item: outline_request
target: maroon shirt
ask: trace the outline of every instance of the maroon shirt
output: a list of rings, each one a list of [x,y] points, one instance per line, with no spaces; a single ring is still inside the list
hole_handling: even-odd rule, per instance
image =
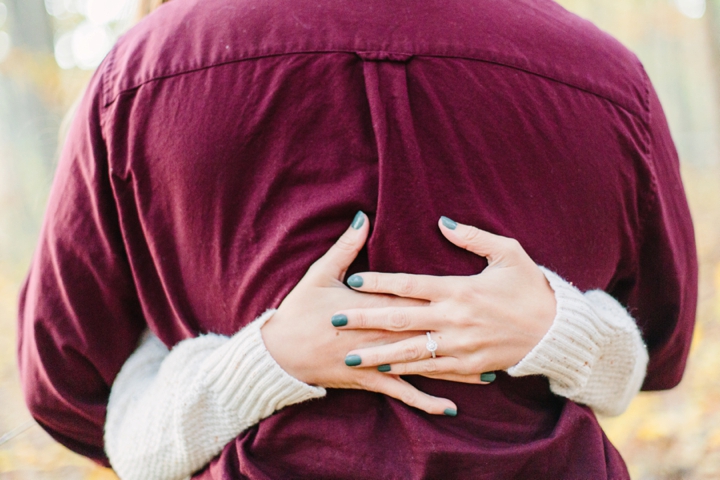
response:
[[[464,275],[481,272],[485,261],[446,242],[435,226],[440,214],[519,240],[533,258],[583,289],[601,288],[618,298],[638,321],[651,356],[644,389],[668,389],[680,382],[690,342],[696,303],[697,269],[692,228],[673,145],[660,104],[638,60],[615,40],[548,0],[243,0],[172,0],[123,37],[95,75],[74,122],[57,171],[39,246],[21,299],[19,359],[26,399],[37,421],[60,442],[103,463],[102,435],[106,404],[113,380],[147,324],[169,346],[205,331],[233,334],[268,307],[277,306],[314,260],[329,248],[360,208],[369,214],[373,227],[369,242],[352,270]],[[624,478],[628,474],[619,454],[606,438],[590,409],[552,394],[544,377],[513,378],[503,374],[487,387],[410,377],[422,391],[452,399],[460,409],[456,418],[429,415],[380,394],[332,389],[324,399],[288,407],[238,436],[199,478]]]

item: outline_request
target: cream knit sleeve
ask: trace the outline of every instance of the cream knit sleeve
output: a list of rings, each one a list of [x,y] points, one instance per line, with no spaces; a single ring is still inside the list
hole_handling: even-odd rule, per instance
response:
[[[275,311],[270,310],[231,337],[209,334],[180,342],[170,352],[153,334],[146,334],[138,348],[125,363],[112,386],[105,425],[105,449],[112,466],[122,480],[169,480],[186,478],[206,465],[225,445],[243,431],[283,407],[326,395],[323,388],[309,386],[286,373],[274,360],[266,350],[259,330]]]
[[[589,406],[598,414],[612,416],[621,414],[640,389],[645,376],[648,359],[648,354],[635,321],[615,299],[603,291],[593,290],[584,294],[549,270],[541,268],[554,292],[557,303],[556,316],[550,329],[534,349],[516,365],[507,370],[511,376],[542,375],[548,377],[551,390],[556,394]]]
[[[209,334],[181,342],[170,351],[152,334],[148,334],[123,367],[112,386],[105,425],[105,447],[111,464],[121,479],[169,480],[186,478],[207,464],[230,441],[244,430],[283,407],[325,395],[324,389],[304,384],[283,371],[266,350],[259,329],[275,311],[269,311],[232,337]],[[612,415],[621,413],[639,389],[644,377],[648,356],[635,322],[620,304],[603,291],[593,291],[583,294],[552,272],[542,269],[555,293],[558,311],[551,328],[538,345],[524,359],[507,371],[514,376],[541,374],[548,377],[553,393],[590,406],[598,413]]]

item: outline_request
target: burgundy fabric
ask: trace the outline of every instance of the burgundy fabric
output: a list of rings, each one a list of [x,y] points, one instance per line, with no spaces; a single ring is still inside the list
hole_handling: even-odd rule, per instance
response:
[[[640,326],[651,355],[645,390],[672,388],[680,381],[689,347],[696,305],[697,269],[691,221],[679,175],[677,157],[661,107],[638,60],[613,39],[550,1],[544,0],[238,0],[172,0],[123,37],[95,75],[74,122],[58,168],[39,245],[21,300],[19,358],[25,394],[33,415],[48,432],[69,447],[104,463],[102,429],[109,388],[146,324],[169,346],[205,331],[233,334],[267,308],[276,306],[315,260],[336,240],[360,208],[368,213],[373,226],[369,243],[351,270],[465,275],[481,272],[485,261],[444,241],[435,224],[440,214],[519,240],[534,259],[584,289],[603,288],[628,306]],[[197,478],[626,478],[627,468],[588,408],[552,395],[544,377],[511,378],[501,373],[492,385],[478,386],[411,378],[424,391],[453,399],[460,409],[457,418],[428,415],[383,396],[361,391],[330,391],[325,399],[288,407],[238,436]]]

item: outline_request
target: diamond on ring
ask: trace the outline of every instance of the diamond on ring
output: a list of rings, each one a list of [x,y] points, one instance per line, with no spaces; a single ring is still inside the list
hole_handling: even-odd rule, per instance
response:
[[[436,358],[436,353],[435,353],[438,347],[438,344],[431,337],[430,332],[426,332],[426,333],[428,340],[426,344],[426,349],[431,352],[432,358]]]

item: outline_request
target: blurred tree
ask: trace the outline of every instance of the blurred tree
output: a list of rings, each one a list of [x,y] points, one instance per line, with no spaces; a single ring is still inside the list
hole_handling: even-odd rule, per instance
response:
[[[11,208],[0,209],[0,231],[12,232],[12,236],[0,234],[0,268],[13,269],[17,260],[26,258],[36,236],[53,168],[57,142],[58,127],[62,114],[53,98],[57,96],[58,73],[53,54],[53,31],[50,17],[46,11],[43,0],[3,0],[8,8],[7,28],[11,39],[11,49],[9,55],[0,65],[0,169],[7,180],[0,179],[0,204]]]
[[[714,76],[717,82],[720,82],[720,0],[708,0],[706,7],[706,15],[709,28],[708,31],[711,38],[711,52],[712,50],[711,60],[713,67]],[[718,98],[718,111],[720,111],[720,98]]]
[[[13,44],[17,47],[39,52],[52,53],[54,44],[53,39],[53,32],[49,17],[45,9],[44,0],[6,0],[8,8],[9,17],[13,19],[10,33],[13,40]]]

